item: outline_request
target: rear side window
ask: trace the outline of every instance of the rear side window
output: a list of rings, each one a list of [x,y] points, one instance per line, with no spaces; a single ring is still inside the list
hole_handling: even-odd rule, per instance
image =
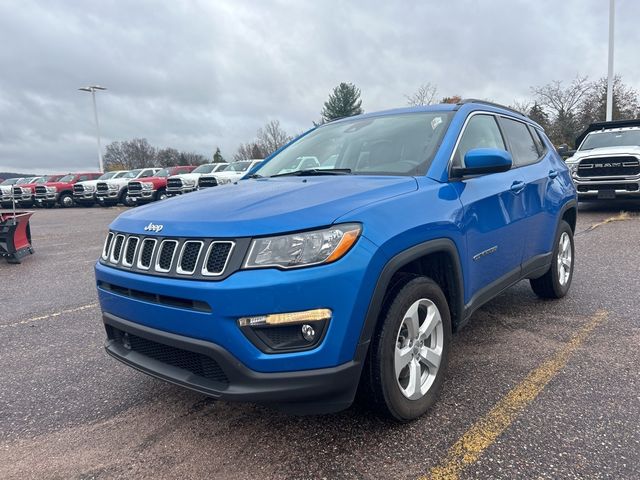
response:
[[[546,149],[539,132],[534,128],[530,126],[529,125],[529,129],[532,136],[535,144],[538,151],[539,156],[545,155],[544,154],[546,150]]]
[[[492,148],[506,150],[504,142],[496,121],[493,115],[483,115],[475,115],[469,119],[454,155],[454,160],[453,165],[457,167],[464,167],[464,156],[469,150],[477,148]]]
[[[515,166],[524,166],[536,163],[540,156],[538,149],[532,137],[527,125],[521,122],[505,118],[501,119],[503,125],[505,134],[511,147],[513,159]]]

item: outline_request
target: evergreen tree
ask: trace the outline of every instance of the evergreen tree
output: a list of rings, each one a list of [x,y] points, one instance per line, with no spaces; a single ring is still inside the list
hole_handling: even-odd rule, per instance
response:
[[[360,97],[361,92],[356,86],[350,83],[343,82],[332,90],[321,112],[323,122],[326,122],[363,113],[362,104]]]
[[[543,129],[547,130],[550,125],[548,116],[539,104],[536,101],[530,109],[528,113],[528,117],[540,125]]]
[[[215,152],[213,156],[213,162],[216,163],[224,163],[225,161],[222,155],[219,147],[217,147]]]

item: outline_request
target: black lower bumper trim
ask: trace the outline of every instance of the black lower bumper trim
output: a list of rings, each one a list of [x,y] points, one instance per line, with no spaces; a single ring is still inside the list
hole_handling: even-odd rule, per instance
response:
[[[362,368],[363,352],[358,352],[355,360],[335,367],[311,370],[271,373],[257,372],[248,368],[223,348],[216,344],[147,327],[104,312],[103,317],[108,337],[105,347],[109,354],[120,361],[144,373],[222,400],[268,403],[294,414],[316,414],[336,412],[349,407],[354,399]],[[162,361],[134,350],[121,339],[124,332],[157,344],[212,359],[224,373],[228,383],[204,377],[186,369]]]

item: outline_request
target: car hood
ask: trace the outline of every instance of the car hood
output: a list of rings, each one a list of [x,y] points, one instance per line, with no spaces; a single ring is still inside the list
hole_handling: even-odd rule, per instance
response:
[[[87,180],[85,181],[78,182],[75,184],[84,186],[91,185],[95,186],[100,182],[106,182],[109,180]]]
[[[150,223],[163,225],[160,235],[172,236],[245,237],[308,229],[330,225],[338,218],[353,210],[381,200],[417,190],[417,181],[412,177],[344,176],[288,177],[244,180],[237,183],[211,188],[130,210],[119,217],[111,224],[111,229],[132,233],[148,234],[143,229]]]
[[[52,186],[57,187],[61,187],[65,188],[73,184],[65,182],[47,182],[45,183],[40,184],[37,186],[43,186],[48,187]]]
[[[634,155],[640,157],[640,146],[619,146],[617,147],[609,147],[592,149],[590,150],[578,151],[571,157],[567,159],[567,163],[571,163],[576,162],[586,157],[599,156]]]
[[[193,181],[197,180],[203,174],[199,173],[188,173],[184,174],[174,175],[170,177],[168,178],[178,178]],[[208,174],[206,175],[210,175],[212,174]]]

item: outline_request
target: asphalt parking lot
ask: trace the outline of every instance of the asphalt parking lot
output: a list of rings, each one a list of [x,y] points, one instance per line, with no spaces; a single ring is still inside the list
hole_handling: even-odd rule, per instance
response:
[[[31,225],[36,253],[17,266],[0,262],[0,478],[221,478],[228,479],[343,478],[374,479],[463,478],[600,478],[625,479],[640,478],[640,270],[638,258],[640,243],[640,205],[581,206],[576,237],[577,264],[571,293],[561,301],[538,300],[524,281],[480,309],[455,338],[448,377],[439,404],[424,417],[406,426],[381,420],[361,405],[331,416],[292,417],[258,405],[221,403],[146,376],[109,359],[102,347],[104,335],[98,309],[92,267],[99,254],[108,224],[122,209],[60,209],[36,211]]]

